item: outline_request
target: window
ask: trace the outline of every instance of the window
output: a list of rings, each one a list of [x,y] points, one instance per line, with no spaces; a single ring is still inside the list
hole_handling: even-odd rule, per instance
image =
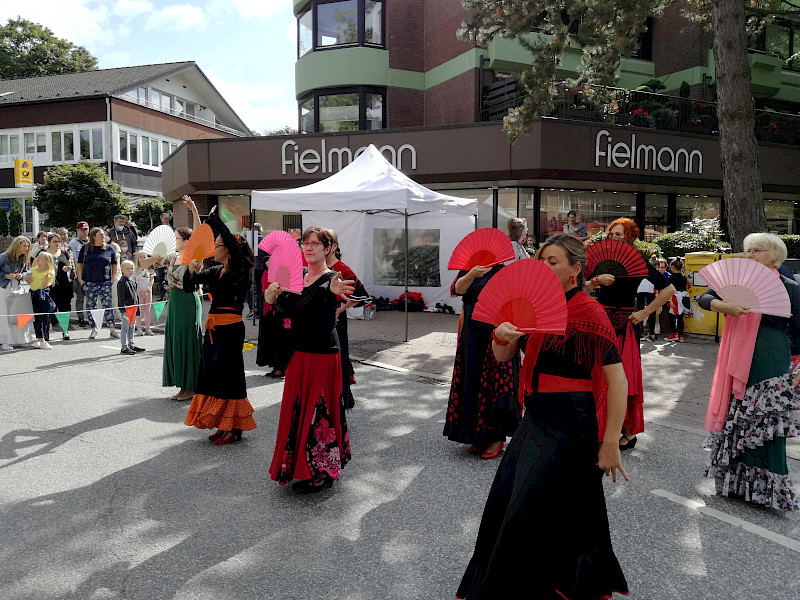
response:
[[[58,162],[63,161],[62,136],[61,132],[52,132],[51,136],[52,142],[52,162]]]
[[[129,161],[136,163],[138,162],[138,135],[131,133],[129,136]]]
[[[64,132],[63,136],[64,140],[63,144],[64,150],[64,161],[70,161],[75,160],[74,145],[74,132]]]
[[[147,136],[141,136],[142,146],[142,164],[146,165],[150,165],[150,138]]]
[[[438,229],[410,229],[408,248],[408,278],[409,286],[440,287],[440,242]],[[401,286],[405,284],[405,231],[401,229],[373,229],[373,272],[376,285],[384,285]]]
[[[168,157],[170,153],[169,146],[169,142],[165,141],[162,141],[162,161],[166,159]]]
[[[128,132],[120,130],[119,135],[119,156],[121,161],[128,161]]]
[[[176,115],[182,115],[185,110],[185,101],[175,96],[174,103],[174,111]]]
[[[69,161],[75,160],[74,143],[74,132],[51,132],[52,149],[51,150],[52,159],[54,162]]]
[[[331,132],[365,130],[377,130],[385,127],[385,91],[361,86],[360,87],[331,90],[318,90],[299,101],[299,130],[305,133],[320,132]]]
[[[151,166],[159,166],[158,151],[158,140],[154,139],[150,139],[150,144]]]
[[[383,8],[384,0],[312,0],[307,10],[298,16],[297,48],[298,58],[311,51],[346,46],[384,46],[385,12]]]
[[[796,202],[791,200],[768,199],[764,199],[764,205],[768,226],[768,231],[778,234],[795,234],[797,231],[795,223],[795,208]]]
[[[46,135],[43,133],[36,133],[36,153],[44,153],[47,151],[46,144]]]
[[[35,135],[37,134],[31,133],[24,133],[25,154],[31,154],[36,152]]]
[[[161,109],[167,112],[170,112],[172,105],[172,97],[168,95],[161,93]]]
[[[197,105],[193,103],[187,102],[184,101],[184,111],[187,116],[195,116],[197,111]]]
[[[92,147],[91,153],[92,159],[98,159],[102,160],[104,158],[103,145],[103,134],[102,129],[91,129],[92,143],[91,141]]]
[[[9,135],[0,135],[0,155],[4,156],[9,155],[10,151],[9,140]]]
[[[151,89],[150,92],[149,100],[151,104],[155,107],[159,107],[161,102],[160,98],[160,94],[157,90]]]
[[[668,232],[668,196],[664,194],[651,194],[649,193],[645,195],[645,209],[644,222],[645,228],[643,234],[644,240],[648,242]]]
[[[599,192],[591,190],[571,190],[550,188],[541,190],[539,234],[540,241],[554,233],[561,233],[568,220],[568,212],[574,209],[577,213],[577,220],[586,224],[588,237],[604,231],[612,221],[620,217],[636,218],[636,194],[624,192]]]
[[[177,148],[177,144],[175,143],[170,143],[170,154],[175,152]]]
[[[679,227],[688,222],[696,218],[700,218],[707,219],[720,217],[721,207],[721,198],[709,196],[685,195],[677,195],[677,222]]]
[[[90,130],[80,130],[79,132],[80,160],[86,160],[90,159],[91,155],[91,145]]]

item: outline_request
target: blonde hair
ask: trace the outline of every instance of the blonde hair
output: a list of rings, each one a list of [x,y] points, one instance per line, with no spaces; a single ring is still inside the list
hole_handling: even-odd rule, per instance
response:
[[[744,239],[743,244],[743,248],[745,252],[751,245],[759,245],[763,247],[765,251],[769,252],[773,261],[774,268],[779,268],[789,255],[785,244],[777,235],[764,232],[758,232],[747,235]]]
[[[42,259],[47,263],[47,267],[46,271],[55,270],[54,258],[52,254],[46,251],[41,251],[34,260],[34,265],[36,265],[36,262]]]
[[[23,255],[26,263],[30,260],[29,259],[32,243],[26,236],[17,236],[12,242],[6,251],[8,255],[12,260],[16,260]],[[23,242],[28,242],[28,249],[25,253],[21,251],[20,247]]]
[[[120,264],[120,267],[130,266],[130,267],[135,269],[136,267],[135,263],[133,261],[126,259],[127,260],[123,260]]]

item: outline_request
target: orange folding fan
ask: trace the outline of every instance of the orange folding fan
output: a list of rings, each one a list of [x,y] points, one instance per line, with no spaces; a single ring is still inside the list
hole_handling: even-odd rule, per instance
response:
[[[481,228],[470,233],[462,239],[453,251],[447,268],[451,270],[468,271],[476,266],[491,267],[514,258],[514,248],[507,235],[494,228]]]
[[[212,229],[206,222],[195,229],[190,238],[187,242],[182,254],[181,265],[188,265],[192,260],[196,259],[201,261],[213,256],[215,252],[215,237]]]
[[[640,252],[632,245],[619,240],[607,239],[590,245],[586,252],[586,269],[587,277],[603,274],[610,274],[616,277],[646,277],[649,272],[646,264]]]
[[[780,278],[768,267],[756,261],[742,258],[730,258],[711,263],[700,270],[697,274],[710,285],[718,295],[728,302],[748,308],[750,312],[755,312],[791,318],[791,305],[788,293]]]
[[[557,334],[563,334],[567,324],[567,311],[565,295],[561,284],[553,271],[546,265],[536,260],[519,260],[499,270],[489,281],[481,292],[473,314],[473,318],[496,326],[506,321],[512,323],[521,331]]]
[[[268,267],[268,283],[278,282],[282,290],[298,293],[302,293],[303,287],[303,267],[301,253],[297,244],[294,240],[290,238],[272,251]]]

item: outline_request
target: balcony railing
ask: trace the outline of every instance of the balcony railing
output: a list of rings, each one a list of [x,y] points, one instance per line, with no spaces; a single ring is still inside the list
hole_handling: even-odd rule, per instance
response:
[[[248,137],[248,133],[224,126],[213,121],[208,120],[186,113],[186,112],[164,107],[159,104],[127,95],[120,95],[119,98],[129,102],[143,106],[167,114],[211,128],[239,137]]]
[[[614,125],[715,136],[719,135],[719,127],[716,103],[641,91],[632,91],[616,88],[597,88],[593,87],[573,88],[563,86],[552,111],[547,112],[542,116],[560,119],[603,123]],[[758,141],[763,142],[800,146],[800,115],[770,111],[755,110],[755,133]],[[501,120],[509,108],[521,105],[524,96],[519,93],[515,80],[509,78],[484,89],[481,117],[483,121]]]

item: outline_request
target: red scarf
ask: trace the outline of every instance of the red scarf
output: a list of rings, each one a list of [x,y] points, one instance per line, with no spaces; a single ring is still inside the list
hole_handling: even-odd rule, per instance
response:
[[[534,393],[533,384],[534,369],[540,349],[557,350],[562,349],[567,339],[576,338],[574,361],[585,364],[593,360],[592,373],[592,391],[596,401],[599,435],[599,440],[603,439],[607,414],[606,404],[608,385],[602,370],[604,358],[610,350],[617,347],[617,338],[616,333],[603,307],[595,300],[583,292],[578,292],[567,302],[568,318],[567,327],[563,336],[550,334],[531,334],[525,348],[525,355],[521,371],[520,402],[524,407],[524,395]]]

